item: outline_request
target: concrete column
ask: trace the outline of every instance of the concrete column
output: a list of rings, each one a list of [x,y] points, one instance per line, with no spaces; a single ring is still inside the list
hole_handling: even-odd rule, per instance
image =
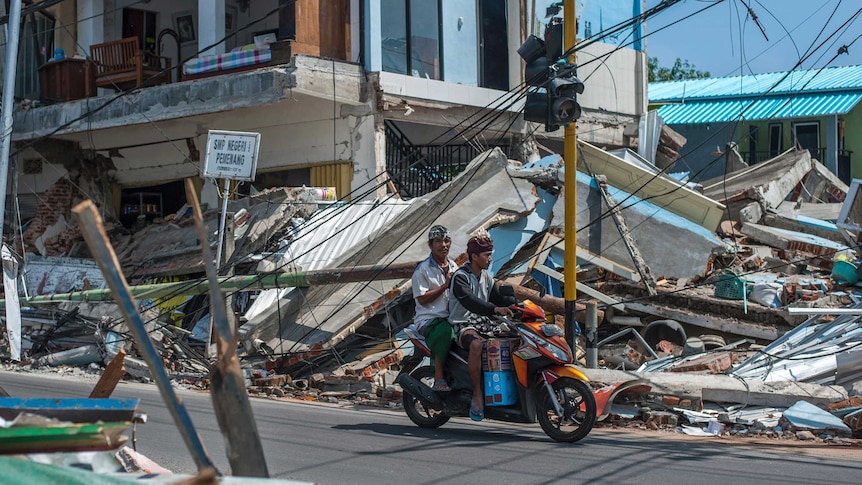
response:
[[[80,0],[77,4],[77,18],[83,20],[77,24],[78,44],[86,51],[81,53],[89,55],[89,49],[91,45],[105,42],[104,29],[105,20],[104,15],[104,0]],[[72,57],[73,53],[67,52],[65,57]]]
[[[384,125],[384,119],[382,115],[375,115],[368,118],[375,120],[373,121],[374,136],[374,165],[378,183],[382,185],[377,189],[377,198],[381,199],[386,196],[387,187],[381,183],[389,176],[384,174],[386,170],[386,139]]]
[[[221,41],[218,45],[201,53],[201,55],[215,55],[225,53],[225,44],[223,40],[225,36],[225,0],[198,0],[198,50],[202,50],[207,47]]]
[[[826,131],[825,136],[826,140],[825,147],[825,156],[826,160],[821,162],[827,166],[828,170],[837,175],[838,173],[838,120],[837,115],[833,115],[825,117],[825,125]]]

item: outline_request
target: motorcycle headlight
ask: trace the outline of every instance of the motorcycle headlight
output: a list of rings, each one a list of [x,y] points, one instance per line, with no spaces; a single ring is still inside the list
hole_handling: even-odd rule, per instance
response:
[[[547,350],[558,360],[563,362],[567,362],[569,358],[565,351],[554,345],[546,341],[542,341],[541,343],[543,347]]]
[[[540,326],[540,329],[543,335],[547,337],[563,336],[564,334],[562,329],[558,326],[554,324],[545,324]]]
[[[558,360],[563,362],[567,362],[569,358],[566,352],[562,349],[552,344],[540,336],[527,331],[521,330],[521,334],[525,341],[529,342],[548,351]]]

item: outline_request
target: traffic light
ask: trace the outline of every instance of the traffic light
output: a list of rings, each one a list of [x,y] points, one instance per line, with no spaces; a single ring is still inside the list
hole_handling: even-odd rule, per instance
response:
[[[547,88],[550,106],[549,110],[550,122],[551,125],[556,125],[556,129],[561,125],[565,125],[578,119],[581,114],[581,108],[577,100],[577,95],[584,93],[584,84],[576,76],[575,72],[576,66],[570,64],[566,64],[559,71],[555,71],[555,76],[550,80]]]
[[[545,52],[545,41],[531,34],[517,52],[525,60],[525,82],[528,86],[537,87],[543,87],[547,86],[549,74],[549,68]],[[548,106],[546,93],[528,92],[524,108],[524,120],[540,123],[546,123],[548,118]]]
[[[577,94],[582,94],[585,86],[575,75],[576,66],[570,64],[563,58],[563,21],[555,16],[546,27],[544,41],[532,34],[516,52],[525,60],[525,81],[528,86],[545,89],[544,91],[536,90],[527,94],[524,110],[524,120],[545,124],[546,131],[550,132],[577,119],[582,112],[577,100]]]

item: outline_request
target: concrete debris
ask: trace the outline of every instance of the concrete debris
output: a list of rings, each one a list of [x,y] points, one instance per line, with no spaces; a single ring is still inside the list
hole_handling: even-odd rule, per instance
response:
[[[829,440],[860,433],[862,375],[862,258],[855,250],[854,234],[836,219],[847,213],[849,227],[861,227],[845,185],[805,151],[788,151],[771,160],[736,170],[703,184],[703,193],[670,177],[628,151],[613,154],[582,142],[577,179],[577,322],[585,326],[585,300],[599,300],[597,347],[600,369],[589,369],[602,425],[676,429],[687,434]],[[559,323],[564,312],[564,176],[562,157],[552,155],[522,166],[495,148],[475,158],[460,175],[423,197],[348,203],[329,201],[327,189],[279,188],[230,202],[228,222],[235,248],[226,261],[236,275],[261,277],[358,266],[403,264],[427,257],[425,234],[430,225],[441,224],[451,229],[453,256],[462,256],[468,237],[484,229],[496,240],[491,271],[500,281],[514,284],[518,298],[533,300]],[[402,390],[394,382],[401,359],[412,352],[398,333],[412,322],[413,302],[409,278],[394,278],[296,288],[247,288],[233,294],[245,385],[251,393],[270,398],[400,407]],[[94,372],[120,354],[126,378],[150,380],[150,371],[131,342],[128,328],[112,304],[70,302],[22,309],[21,369],[70,373],[77,367]],[[209,390],[208,334],[210,305],[207,295],[178,295],[139,301],[148,335],[175,386]],[[204,267],[188,205],[133,233],[117,224],[108,228],[128,278],[137,283],[182,282],[200,275]],[[25,237],[28,290],[34,294],[49,295],[104,287],[63,214],[43,210]],[[669,167],[685,140],[663,130],[656,160]],[[859,314],[807,317],[789,312],[789,308],[858,309]],[[217,210],[204,215],[211,249],[216,247]],[[588,342],[578,333],[576,356],[583,364]],[[57,195],[72,190],[58,181]],[[9,356],[7,343],[2,343],[0,358]]]

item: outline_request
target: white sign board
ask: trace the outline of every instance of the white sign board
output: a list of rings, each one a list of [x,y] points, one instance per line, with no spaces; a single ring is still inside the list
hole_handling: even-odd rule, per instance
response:
[[[208,135],[203,177],[237,180],[253,181],[255,176],[260,140],[260,133],[254,133],[217,130],[209,130]]]

